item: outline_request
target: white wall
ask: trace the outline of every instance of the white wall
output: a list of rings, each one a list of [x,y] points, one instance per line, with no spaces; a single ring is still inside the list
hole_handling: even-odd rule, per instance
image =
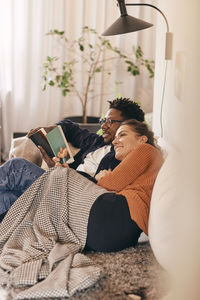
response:
[[[189,1],[181,0],[167,0],[169,1],[160,0],[158,3],[158,7],[164,12],[168,19],[170,30],[173,34],[173,55],[172,60],[168,62],[168,66],[167,75],[165,95],[164,100],[163,115],[164,137],[167,141],[169,143],[177,146],[179,143],[179,139],[183,132],[182,127],[186,120],[181,121],[181,117],[189,110],[192,114],[197,113],[196,109],[199,102],[200,88],[200,64],[199,60],[200,46],[200,41],[199,28],[200,22],[199,18],[200,4],[200,0],[193,0]],[[161,99],[162,98],[164,69],[165,62],[164,58],[165,36],[166,28],[163,17],[158,14],[157,36],[156,43],[156,66],[154,92],[154,129],[157,135],[160,135],[160,124],[159,119]]]
[[[200,189],[199,190],[200,177],[199,173],[200,167],[200,136],[199,132],[200,126],[200,38],[199,30],[200,26],[200,0],[194,0],[187,1],[183,0],[160,0],[157,5],[166,15],[169,21],[170,29],[173,33],[173,55],[172,60],[168,62],[167,74],[163,110],[163,138],[171,153],[174,149],[178,150],[181,158],[180,180],[178,180],[177,193],[180,211],[177,211],[177,222],[173,224],[175,230],[181,223],[179,234],[181,249],[178,255],[181,257],[182,265],[180,269],[176,269],[174,275],[172,282],[174,287],[174,294],[167,299],[179,300],[188,299],[199,299],[199,284],[200,262],[199,256],[200,250],[199,225],[200,213],[199,201]],[[161,136],[160,125],[160,110],[163,88],[164,66],[165,66],[164,55],[164,36],[166,31],[166,27],[162,17],[158,16],[156,47],[156,64],[154,92],[154,105],[153,128],[157,136]],[[175,208],[171,207],[173,214]]]

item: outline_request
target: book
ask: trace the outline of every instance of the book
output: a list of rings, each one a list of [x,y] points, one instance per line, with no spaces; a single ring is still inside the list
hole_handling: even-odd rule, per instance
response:
[[[42,128],[40,129],[36,132],[29,136],[29,137],[33,142],[36,146],[40,146],[39,145],[45,150],[49,157],[53,158],[55,155],[46,137],[46,133],[47,134],[45,130],[43,129],[45,128]]]
[[[70,163],[74,162],[74,160],[70,146],[66,139],[63,131],[61,126],[59,125],[47,133],[44,129],[44,128],[39,129],[38,131],[29,136],[29,138],[33,141],[36,146],[40,146],[47,152],[48,156],[52,158],[56,156],[60,158],[60,162],[63,163],[65,162]]]

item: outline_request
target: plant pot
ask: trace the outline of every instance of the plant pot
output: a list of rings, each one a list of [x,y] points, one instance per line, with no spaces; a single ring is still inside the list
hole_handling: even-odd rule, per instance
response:
[[[83,123],[83,117],[81,116],[71,116],[73,117],[68,117],[65,119],[69,119],[74,122],[79,124],[80,127],[83,128],[90,130],[90,131],[95,133],[100,129],[99,118],[100,117],[88,116],[87,119],[87,123]]]

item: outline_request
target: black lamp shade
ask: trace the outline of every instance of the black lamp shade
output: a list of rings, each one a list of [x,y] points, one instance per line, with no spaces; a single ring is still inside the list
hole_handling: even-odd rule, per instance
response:
[[[121,16],[106,30],[101,34],[104,36],[109,36],[127,33],[137,31],[148,28],[153,26],[153,24],[149,23],[134,17],[127,15],[123,16]]]

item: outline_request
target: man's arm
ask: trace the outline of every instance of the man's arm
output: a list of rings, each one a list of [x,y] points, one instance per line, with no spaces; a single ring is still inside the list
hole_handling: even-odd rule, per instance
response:
[[[72,143],[74,147],[81,148],[91,147],[92,144],[99,140],[101,141],[102,139],[100,136],[95,133],[90,132],[89,130],[80,128],[78,124],[73,122],[67,118],[56,124],[61,125],[62,128],[64,133],[67,140],[68,141]]]
[[[98,135],[94,133],[92,133],[88,130],[86,129],[82,129],[75,123],[68,119],[64,119],[64,120],[57,123],[57,125],[61,125],[62,128],[66,138],[73,146],[81,149],[77,155],[76,156],[76,160],[73,164],[69,165],[73,168],[76,168],[80,163],[82,159],[82,155],[86,156],[86,153],[97,149],[97,145],[100,146],[104,145],[103,138]],[[44,160],[48,166],[49,167],[53,167],[56,163],[50,158],[42,147],[41,147],[39,148],[42,154]],[[55,126],[43,127],[47,133],[48,132],[57,126],[53,125]],[[30,130],[27,136],[29,136],[41,128],[42,127],[38,127],[38,128]]]
[[[62,128],[64,133],[67,140],[68,141],[73,144],[74,147],[80,148],[90,146],[94,143],[95,140],[99,139],[99,136],[95,133],[90,132],[89,130],[80,128],[78,124],[73,122],[69,119],[65,119],[57,123],[57,125],[61,125]],[[37,131],[42,128],[42,127],[38,127],[38,128],[30,130],[27,135],[29,138],[29,136]],[[56,125],[53,126],[43,127],[45,130],[47,133],[56,127]]]

